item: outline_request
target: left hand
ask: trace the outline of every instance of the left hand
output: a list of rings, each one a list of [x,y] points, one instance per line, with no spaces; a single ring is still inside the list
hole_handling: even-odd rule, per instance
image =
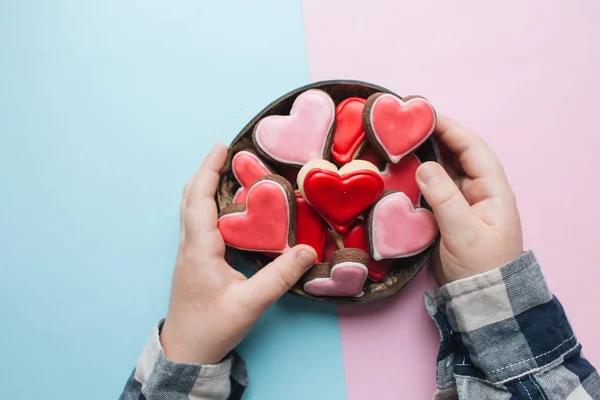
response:
[[[225,261],[225,244],[217,227],[218,215],[214,197],[218,185],[220,172],[227,156],[227,147],[218,143],[204,161],[202,167],[185,187],[180,212],[181,223],[180,244],[172,283],[170,307],[161,334],[161,342],[166,356],[173,361],[200,364],[217,364],[240,343],[260,316],[278,299],[289,290],[316,261],[316,253],[311,247],[303,245],[296,246],[279,257],[248,279]]]
[[[424,197],[432,208],[440,229],[441,238],[438,250],[432,259],[435,274],[440,285],[492,270],[513,260],[523,253],[523,238],[520,218],[514,193],[510,186],[498,157],[480,137],[454,120],[440,115],[435,132],[442,149],[447,149],[445,168],[434,162],[426,162],[419,167],[416,176],[417,182]]]

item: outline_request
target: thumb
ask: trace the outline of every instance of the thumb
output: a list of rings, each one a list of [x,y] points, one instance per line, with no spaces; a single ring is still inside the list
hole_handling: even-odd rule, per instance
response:
[[[298,245],[278,257],[259,271],[246,282],[247,289],[251,291],[248,298],[249,301],[254,302],[259,309],[264,310],[270,306],[289,290],[316,261],[317,257],[316,253],[312,247],[304,245]]]
[[[442,235],[451,235],[464,233],[465,229],[469,229],[475,218],[468,203],[454,182],[441,165],[435,162],[425,162],[417,169],[416,178],[419,187],[428,204],[431,206],[439,226]]]

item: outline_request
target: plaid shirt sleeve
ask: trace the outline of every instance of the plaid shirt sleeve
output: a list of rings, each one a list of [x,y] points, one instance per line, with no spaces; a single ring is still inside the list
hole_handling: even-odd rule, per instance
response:
[[[155,399],[184,400],[240,400],[248,383],[245,363],[237,353],[233,352],[220,363],[213,365],[205,365],[178,363],[170,360],[165,356],[160,341],[160,332],[163,322],[162,320],[153,331],[140,357],[137,365],[127,382],[120,400],[151,400]]]
[[[543,400],[566,399],[573,400],[600,399],[600,377],[593,367],[581,354],[581,347],[574,334],[561,305],[548,289],[537,260],[532,252],[526,252],[515,260],[495,270],[454,282],[425,293],[425,301],[428,311],[440,330],[441,344],[437,360],[437,380],[438,390],[434,399],[510,399]]]

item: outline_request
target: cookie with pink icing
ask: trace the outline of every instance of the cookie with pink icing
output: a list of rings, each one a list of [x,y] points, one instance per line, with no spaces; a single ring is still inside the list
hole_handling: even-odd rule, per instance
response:
[[[371,143],[389,162],[397,163],[405,156],[413,151],[429,138],[436,126],[437,120],[435,110],[428,100],[419,96],[409,96],[401,99],[391,94],[385,93],[375,93],[368,98],[364,109],[363,120],[367,135]]]
[[[304,291],[314,296],[339,297],[361,297],[363,294],[363,286],[366,280],[368,272],[367,266],[369,258],[368,254],[361,250],[357,249],[342,249],[337,251],[331,256],[329,277],[323,277],[315,278],[304,283]]]
[[[235,194],[233,199],[233,203],[244,203],[249,189],[254,183],[266,175],[273,174],[273,171],[255,154],[247,150],[243,150],[235,154],[232,160],[232,171],[236,179],[239,183],[240,187]]]
[[[267,158],[278,163],[301,166],[312,160],[319,159],[329,159],[331,151],[335,126],[335,105],[331,97],[324,91],[317,89],[311,89],[302,93],[295,99],[289,115],[285,116],[281,115],[268,116],[259,121],[256,125],[253,132],[253,141],[259,152]]]
[[[369,251],[374,260],[380,260],[388,258],[403,258],[421,253],[434,242],[438,234],[438,226],[433,214],[427,209],[414,207],[411,200],[402,192],[386,192],[378,202],[372,207],[367,216],[367,234]]]
[[[288,250],[297,243],[295,221],[296,223],[296,201],[293,188],[288,181],[277,175],[267,175],[256,182],[249,189],[244,203],[236,203],[224,208],[220,213],[217,226],[226,245],[243,250],[277,253],[282,253]]]

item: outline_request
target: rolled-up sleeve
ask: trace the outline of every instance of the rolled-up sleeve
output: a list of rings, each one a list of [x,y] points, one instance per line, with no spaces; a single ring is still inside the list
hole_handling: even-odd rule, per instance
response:
[[[248,382],[246,367],[244,362],[238,354],[232,351],[220,364],[206,365],[178,363],[168,359],[165,354],[160,343],[160,330],[162,326],[162,321],[154,329],[139,359],[137,366],[129,379],[121,396],[121,400],[157,399],[216,400],[240,400]]]
[[[465,279],[453,282],[425,294],[425,302],[429,313],[440,330],[441,342],[437,363],[438,398],[484,399],[567,399],[571,394],[584,393],[589,397],[572,397],[579,399],[600,399],[600,379],[594,368],[581,356],[581,346],[576,338],[559,301],[548,289],[540,267],[533,253],[526,252],[515,260],[497,269]]]

